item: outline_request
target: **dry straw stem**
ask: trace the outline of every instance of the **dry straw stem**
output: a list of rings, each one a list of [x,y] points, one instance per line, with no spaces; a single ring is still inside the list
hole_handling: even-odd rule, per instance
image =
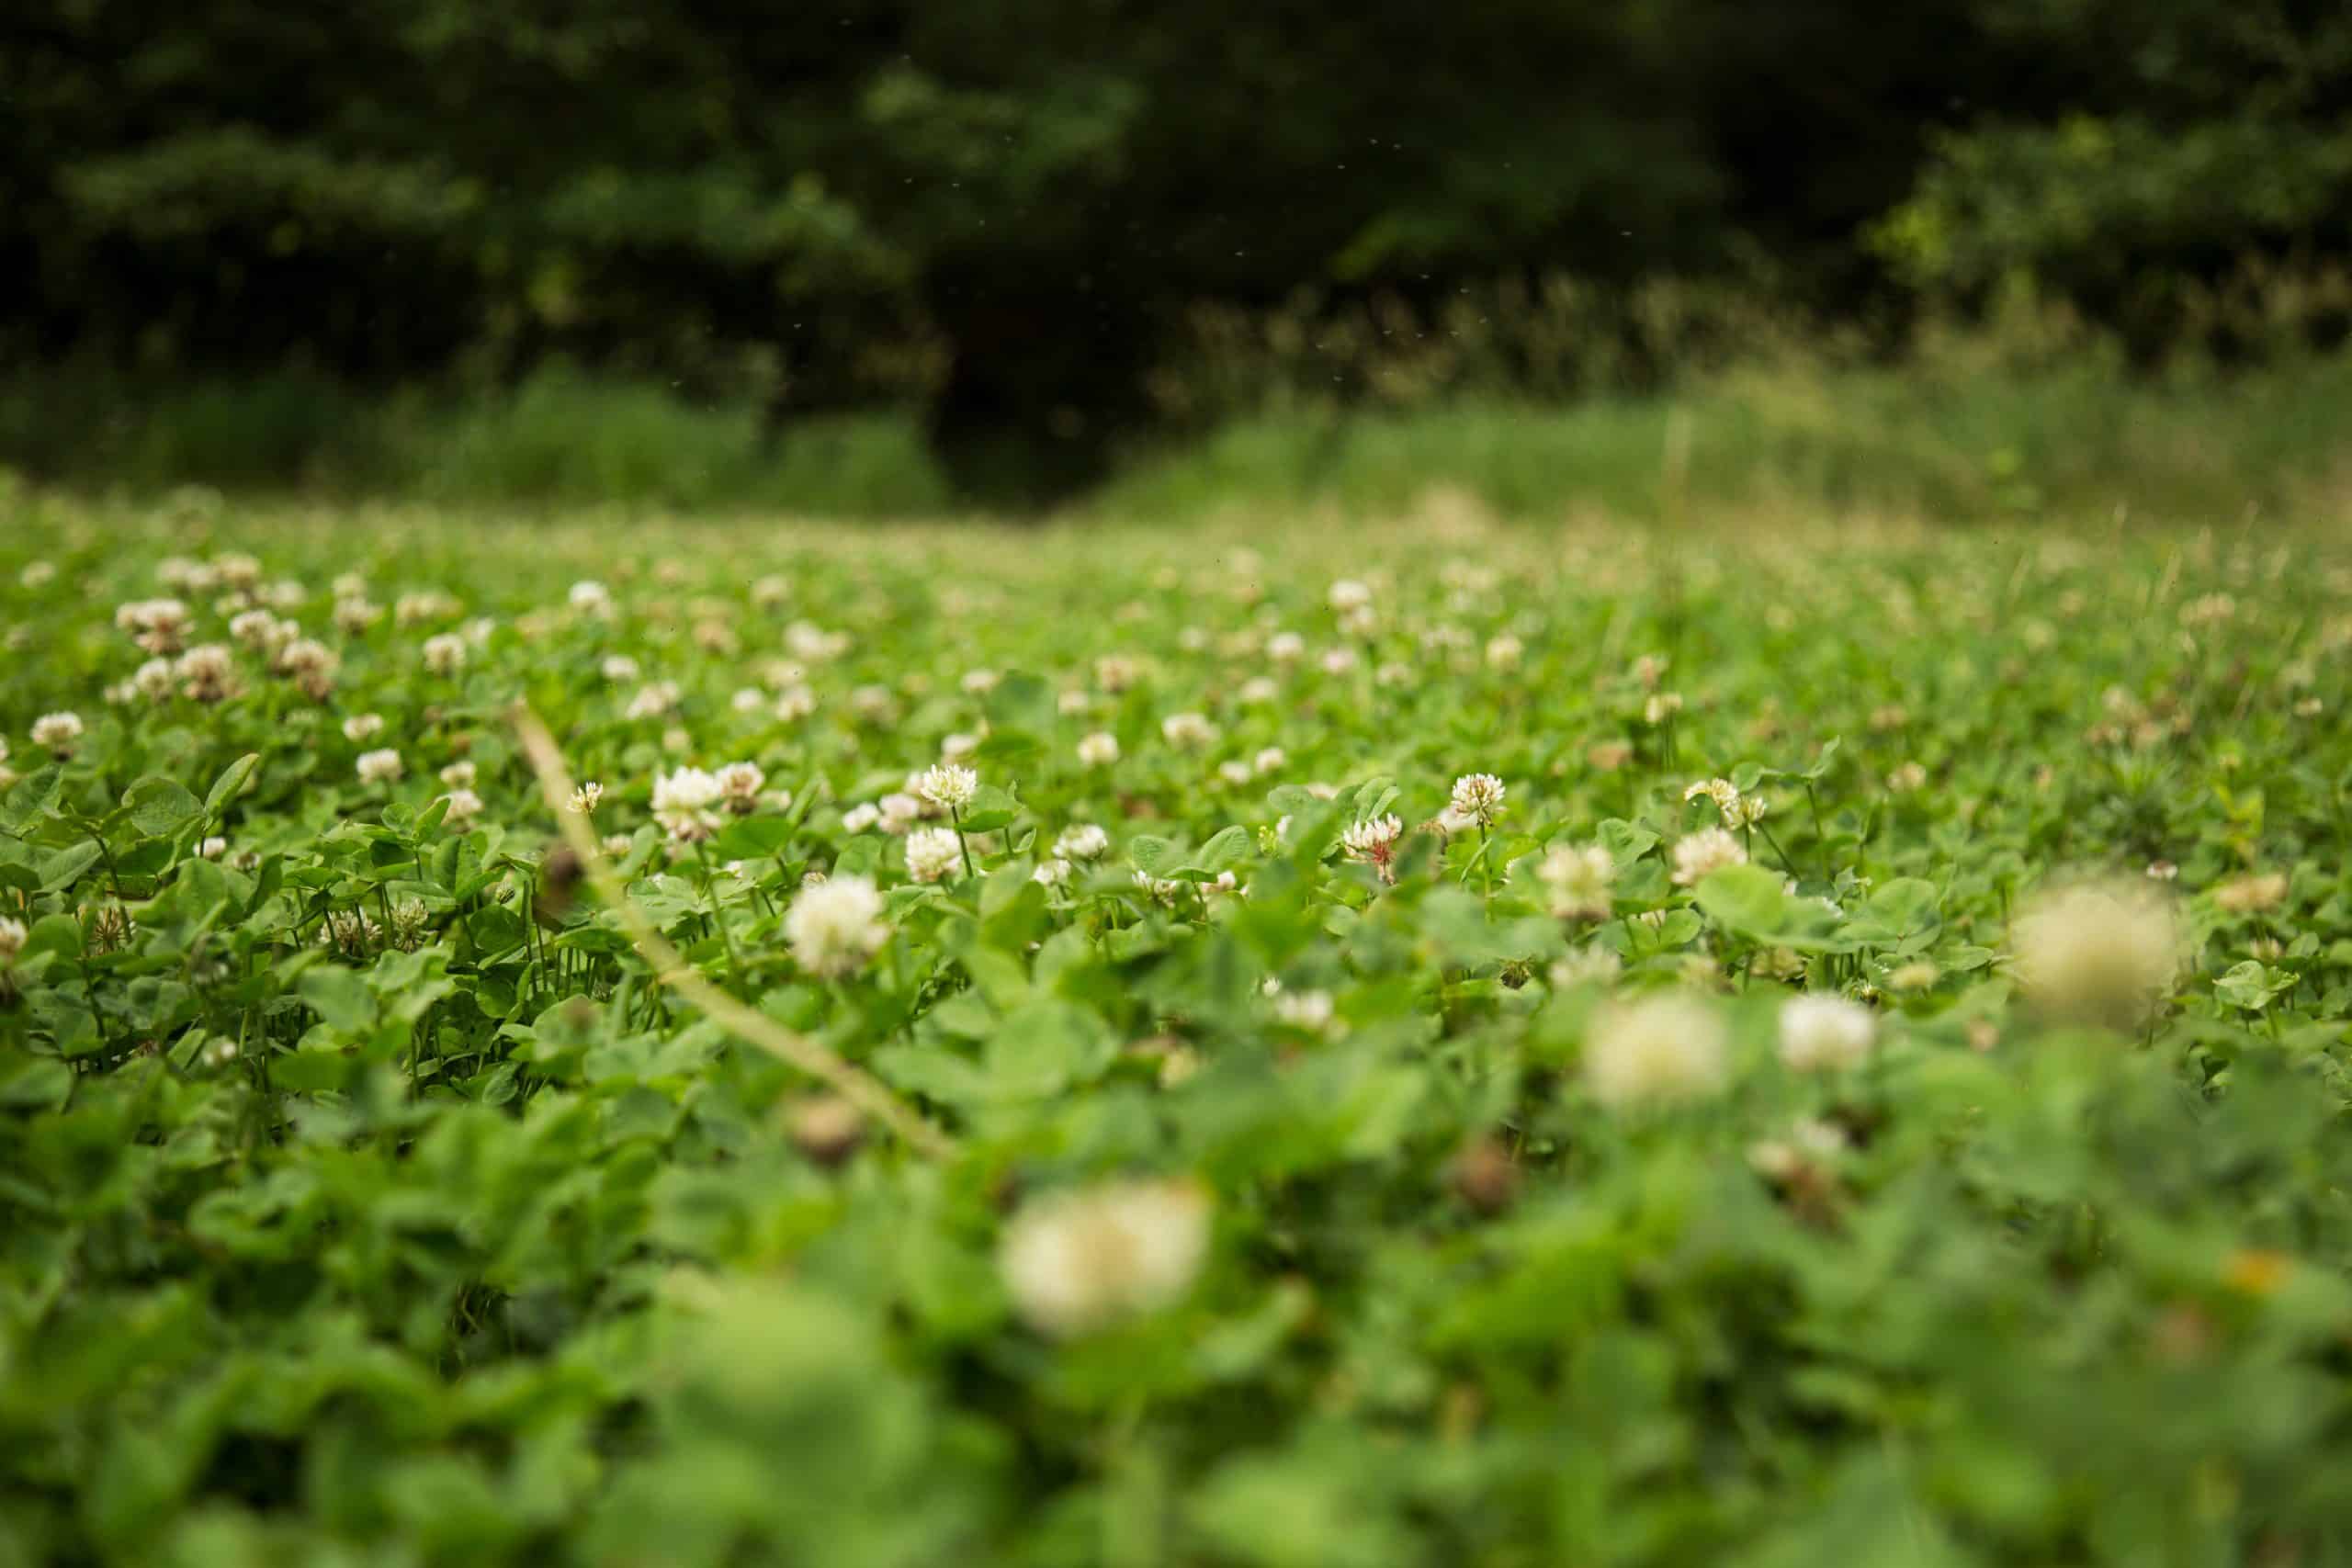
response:
[[[516,704],[511,716],[565,841],[579,858],[587,880],[618,919],[638,952],[658,978],[733,1034],[823,1082],[924,1156],[939,1160],[954,1154],[953,1141],[898,1099],[886,1086],[815,1041],[789,1030],[713,986],[678,953],[631,899],[583,818],[567,808],[574,785],[559,748],[550,732],[526,704]]]

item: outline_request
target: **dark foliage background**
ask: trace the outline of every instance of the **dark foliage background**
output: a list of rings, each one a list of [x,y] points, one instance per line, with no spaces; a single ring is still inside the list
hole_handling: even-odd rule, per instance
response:
[[[1398,298],[1422,311],[1474,282],[1569,276],[1605,293],[1663,276],[1721,284],[1896,342],[1924,301],[1964,310],[2023,284],[2149,347],[2175,330],[2186,293],[2253,259],[2325,265],[2352,244],[2352,10],[2332,0],[1482,0],[1474,6],[856,0],[803,8],[688,0],[355,0],[317,7],[239,0],[12,0],[0,28],[0,344],[18,364],[75,359],[174,375],[295,367],[372,385],[459,374],[507,378],[557,355],[797,411],[919,401],[959,478],[1057,485],[1090,476],[1117,434],[1151,415],[1144,388],[1191,310]]]

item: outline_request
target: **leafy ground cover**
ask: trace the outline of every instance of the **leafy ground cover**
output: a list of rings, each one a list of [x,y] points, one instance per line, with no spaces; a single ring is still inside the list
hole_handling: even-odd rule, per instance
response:
[[[2335,1562],[2352,1549],[2352,1140],[2346,1134],[2352,565],[2338,541],[2272,527],[1924,533],[1881,525],[1514,533],[1462,512],[1402,529],[1003,533],[472,518],[384,509],[242,516],[197,499],[137,513],[17,494],[0,515],[0,1558],[18,1562],[457,1563]]]

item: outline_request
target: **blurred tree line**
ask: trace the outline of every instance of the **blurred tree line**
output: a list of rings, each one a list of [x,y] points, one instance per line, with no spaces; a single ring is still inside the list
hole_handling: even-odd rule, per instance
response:
[[[1501,279],[1570,276],[1602,297],[1663,276],[1735,284],[1793,310],[1897,337],[1924,300],[1965,310],[2022,283],[2149,344],[2174,329],[2183,294],[2249,259],[2325,265],[2352,249],[2352,6],[2329,0],[1497,0],[1455,6],[1085,0],[842,0],[818,6],[712,0],[11,0],[0,32],[0,350],[22,363],[86,356],[165,373],[300,365],[367,382],[516,373],[556,354],[794,410],[920,400],[941,452],[967,479],[1069,483],[1092,472],[1112,436],[1151,415],[1146,387],[1190,311],[1396,298],[1433,318],[1448,296]]]

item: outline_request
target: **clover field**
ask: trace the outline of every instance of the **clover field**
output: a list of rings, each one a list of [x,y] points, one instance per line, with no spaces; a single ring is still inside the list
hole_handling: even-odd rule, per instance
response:
[[[1931,530],[1866,520],[1620,531],[1501,526],[1457,505],[1388,525],[1233,521],[1199,531],[887,527],[232,507],[201,494],[140,508],[10,492],[0,517],[0,1563],[441,1564],[2328,1563],[2352,1562],[2352,552],[2314,525]]]

